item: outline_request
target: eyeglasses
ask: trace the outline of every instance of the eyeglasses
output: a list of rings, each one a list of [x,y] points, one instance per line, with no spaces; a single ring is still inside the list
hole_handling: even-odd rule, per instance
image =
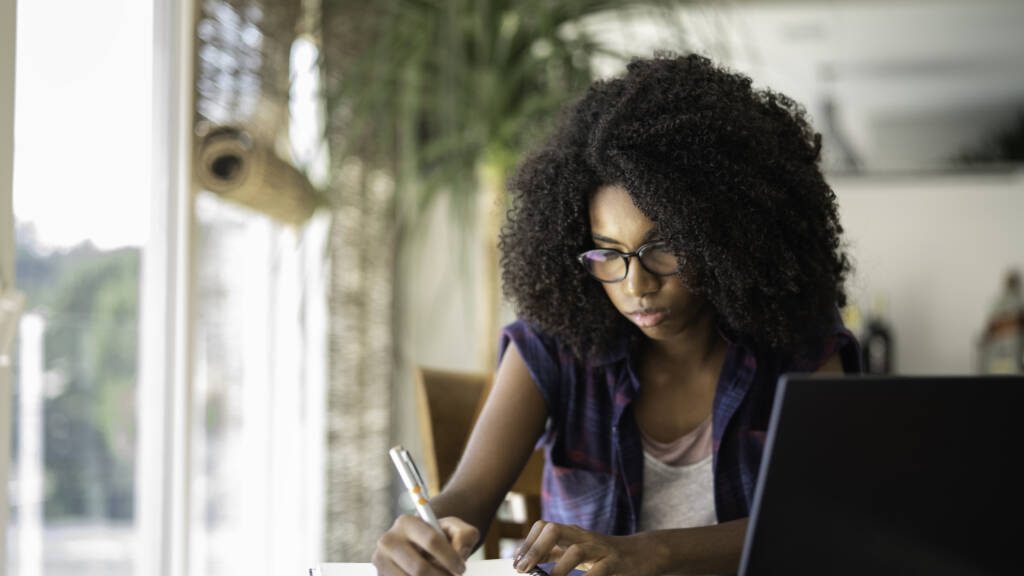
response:
[[[586,251],[578,255],[577,259],[592,277],[603,283],[613,283],[621,281],[627,277],[631,257],[636,256],[643,268],[652,274],[659,276],[667,276],[677,274],[680,268],[679,259],[668,247],[664,242],[658,241],[642,245],[634,252],[622,252],[612,249],[594,249]]]

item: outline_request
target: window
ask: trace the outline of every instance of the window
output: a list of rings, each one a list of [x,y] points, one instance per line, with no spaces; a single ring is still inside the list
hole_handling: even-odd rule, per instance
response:
[[[135,526],[136,386],[138,362],[138,312],[141,253],[149,232],[150,8],[147,2],[90,3],[51,1],[18,3],[13,203],[16,228],[16,273],[18,289],[27,296],[26,315],[22,320],[18,348],[13,355],[12,444],[9,489],[11,508],[7,537],[7,574],[23,576],[88,572],[120,575],[133,573]]]
[[[319,215],[297,231],[204,191],[192,196],[188,148],[178,144],[191,141],[190,77],[184,64],[191,61],[194,3],[164,0],[93,3],[49,0],[19,3],[14,209],[18,233],[18,287],[31,298],[15,358],[14,438],[9,489],[13,508],[7,532],[6,574],[22,576],[93,573],[106,575],[213,576],[241,571],[253,575],[296,572],[320,559],[323,400],[326,329],[323,246],[328,222]],[[319,119],[305,117],[292,123],[309,129],[292,137],[298,158],[312,168],[324,152],[310,137],[319,134]],[[308,82],[317,56],[308,43],[295,50]]]

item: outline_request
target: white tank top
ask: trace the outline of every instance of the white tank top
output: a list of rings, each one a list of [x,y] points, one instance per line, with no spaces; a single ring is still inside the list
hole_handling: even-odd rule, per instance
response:
[[[690,433],[669,443],[660,443],[652,438],[641,428],[644,450],[644,468],[642,502],[639,526],[640,531],[706,526],[717,523],[714,496],[711,438],[711,416]]]
[[[639,526],[640,531],[679,528],[686,528],[712,525],[717,523],[714,500],[712,459],[710,455],[696,463],[680,466],[670,466],[660,461],[645,451],[642,502]]]

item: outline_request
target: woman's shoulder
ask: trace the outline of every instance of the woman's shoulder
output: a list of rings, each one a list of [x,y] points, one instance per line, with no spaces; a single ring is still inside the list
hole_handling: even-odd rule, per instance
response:
[[[550,334],[536,324],[521,318],[518,318],[513,321],[503,326],[500,335],[500,352],[503,353],[509,343],[514,343],[518,345],[522,343],[538,343],[547,347],[562,347],[558,338]]]
[[[537,324],[518,318],[503,327],[500,334],[498,356],[499,360],[504,357],[505,353],[510,345],[514,344],[528,365],[535,364],[539,362],[561,364],[571,350],[560,339],[546,331]]]
[[[607,350],[590,353],[579,353],[563,339],[536,323],[519,318],[501,328],[499,351],[499,359],[503,356],[509,344],[515,344],[524,358],[528,359],[539,355],[549,358],[562,365],[594,368],[625,359],[630,347],[630,341],[628,337],[621,338],[612,343]]]
[[[557,407],[561,405],[561,391],[562,383],[572,372],[572,363],[566,355],[566,348],[558,339],[544,331],[538,326],[520,318],[502,327],[499,340],[498,363],[503,362],[509,347],[514,345],[535,384],[543,396],[547,405],[553,414]]]
[[[830,326],[817,340],[796,351],[783,351],[772,349],[764,350],[767,354],[773,357],[773,365],[777,367],[779,372],[795,372],[812,373],[817,371],[834,358],[838,359],[845,373],[857,373],[861,371],[860,346],[856,336],[846,327],[838,313]]]

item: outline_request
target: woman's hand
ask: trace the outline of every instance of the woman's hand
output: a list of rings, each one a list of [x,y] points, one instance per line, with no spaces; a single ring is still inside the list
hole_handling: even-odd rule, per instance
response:
[[[580,564],[590,565],[586,576],[611,576],[627,574],[631,576],[654,576],[660,574],[666,552],[651,539],[646,538],[644,534],[625,536],[609,536],[587,531],[579,527],[542,521],[538,521],[533,526],[529,534],[517,551],[515,557],[515,568],[521,572],[529,571],[539,563],[556,561],[554,568],[549,571],[550,576],[564,576]]]
[[[403,515],[397,518],[390,529],[378,540],[372,561],[380,576],[400,576],[413,575],[448,576],[452,574],[462,574],[465,570],[465,562],[479,539],[479,531],[473,526],[456,517],[441,518],[439,522],[445,534],[443,535],[417,516]]]

